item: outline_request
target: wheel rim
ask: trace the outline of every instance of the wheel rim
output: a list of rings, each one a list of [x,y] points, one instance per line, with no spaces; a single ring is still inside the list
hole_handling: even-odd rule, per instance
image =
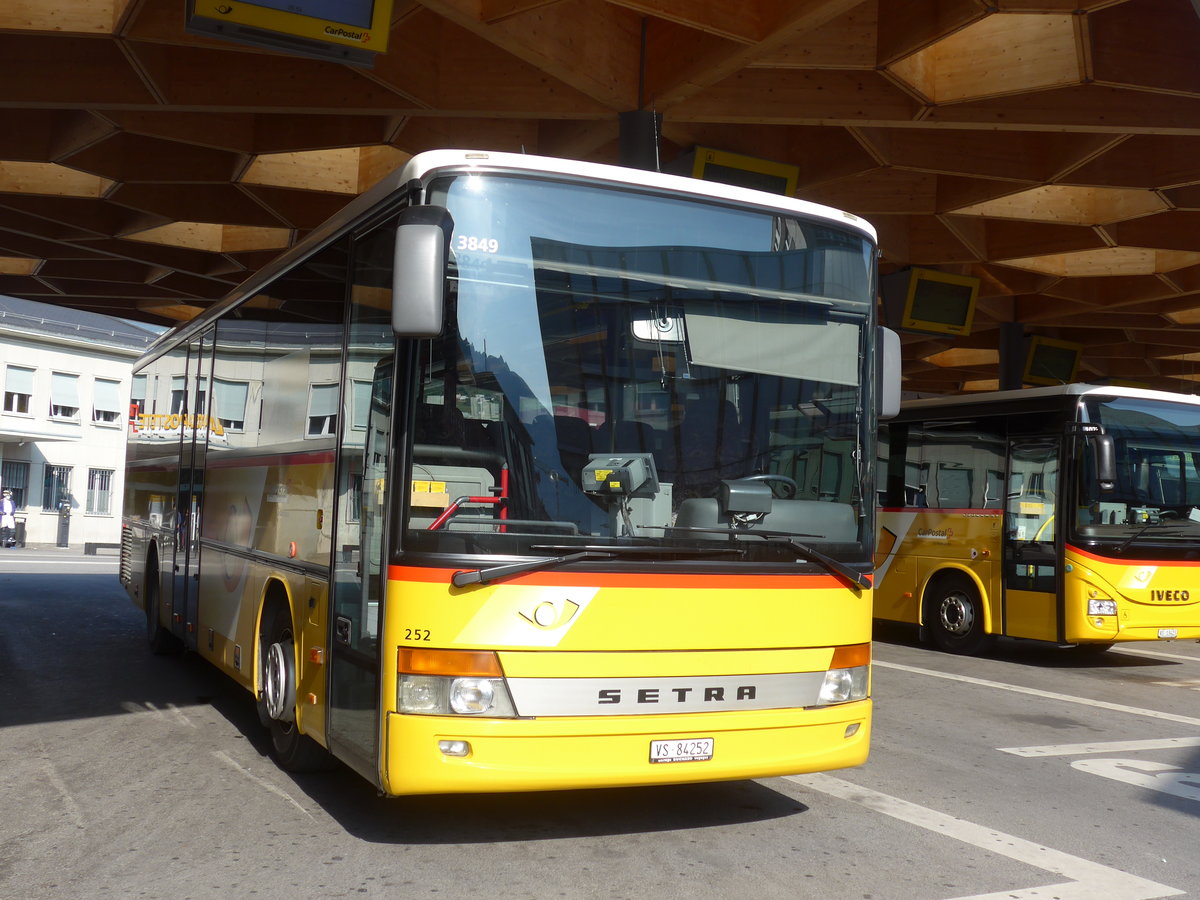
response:
[[[960,591],[953,591],[945,596],[940,603],[939,612],[939,618],[942,629],[947,633],[956,636],[964,636],[971,632],[975,623],[975,614],[974,605],[966,594]]]
[[[291,695],[291,661],[292,646],[290,641],[273,643],[268,647],[265,659],[263,693],[266,710],[271,719],[282,721],[290,721],[292,712],[288,700]]]

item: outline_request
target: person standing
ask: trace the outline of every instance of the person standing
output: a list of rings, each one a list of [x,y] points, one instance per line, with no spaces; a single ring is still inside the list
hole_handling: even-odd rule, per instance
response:
[[[10,490],[5,489],[0,496],[0,546],[7,548],[14,547],[16,543],[15,536],[15,523],[14,514],[15,508]]]

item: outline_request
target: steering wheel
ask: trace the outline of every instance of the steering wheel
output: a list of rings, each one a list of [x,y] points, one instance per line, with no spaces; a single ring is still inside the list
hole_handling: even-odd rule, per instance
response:
[[[782,499],[791,499],[795,497],[798,490],[798,486],[795,480],[785,475],[770,473],[765,473],[747,476],[742,480],[751,481],[760,481],[770,483],[775,482],[779,483],[782,487],[783,494]]]

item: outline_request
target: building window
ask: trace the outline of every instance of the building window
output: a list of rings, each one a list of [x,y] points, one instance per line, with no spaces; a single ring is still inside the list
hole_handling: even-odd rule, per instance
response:
[[[93,422],[100,423],[119,423],[121,418],[120,401],[120,384],[116,381],[98,379],[94,380]]]
[[[29,414],[34,382],[34,369],[10,365],[7,368],[4,389],[4,411],[11,413]]]
[[[111,515],[111,489],[114,470],[106,469],[89,469],[86,512],[90,514]]]
[[[61,419],[78,420],[80,406],[77,375],[57,372],[53,372],[51,378],[51,393],[50,414],[52,418]]]
[[[356,430],[365,430],[367,426],[369,417],[372,385],[366,381],[352,380],[351,385],[351,427]]]
[[[143,374],[139,375],[134,375],[131,382],[130,415],[131,419],[146,412],[147,380],[147,376]]]
[[[72,468],[68,466],[47,465],[45,467],[42,501],[44,511],[57,511],[62,502],[70,503],[70,480]]]
[[[20,461],[4,461],[0,466],[0,487],[7,490],[11,491],[14,507],[20,511],[26,508],[29,478],[29,463]]]
[[[172,376],[170,410],[170,414],[178,414],[182,413],[184,409],[186,386],[186,378],[183,376]]]
[[[232,431],[244,431],[249,384],[245,382],[236,382],[214,379],[213,386],[213,407],[210,414],[216,417],[224,429]]]
[[[338,384],[312,384],[309,404],[307,436],[311,437],[336,434],[337,423]]]

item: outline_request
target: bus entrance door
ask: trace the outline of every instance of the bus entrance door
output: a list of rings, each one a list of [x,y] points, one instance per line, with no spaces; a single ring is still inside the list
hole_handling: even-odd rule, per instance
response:
[[[1011,441],[1009,447],[1009,470],[1004,535],[1004,609],[1002,633],[1009,636],[1043,640],[1058,640],[1061,620],[1059,594],[1061,561],[1057,508],[1060,447],[1057,442],[1040,439]]]
[[[194,651],[197,646],[199,548],[200,521],[207,436],[208,390],[206,360],[211,357],[211,336],[190,342],[188,353],[186,391],[180,418],[181,448],[176,514],[176,535],[174,551],[171,631]]]
[[[381,303],[379,291],[352,292],[348,338],[349,369],[342,409],[343,435],[339,464],[339,498],[344,512],[337,517],[332,588],[329,682],[328,741],[338,757],[372,781],[379,782],[380,636],[387,570],[385,530],[391,448],[393,339],[390,323],[390,298]],[[394,230],[383,227],[359,241],[356,252],[355,284],[371,285],[380,272],[390,272],[394,247]]]

